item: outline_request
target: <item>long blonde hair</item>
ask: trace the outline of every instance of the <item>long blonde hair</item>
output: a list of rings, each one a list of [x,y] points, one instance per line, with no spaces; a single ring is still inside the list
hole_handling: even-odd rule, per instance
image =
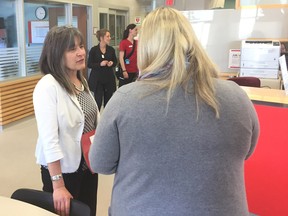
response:
[[[209,105],[215,112],[216,117],[219,118],[219,109],[217,101],[215,97],[215,90],[212,79],[217,77],[218,72],[215,66],[209,58],[198,40],[188,20],[178,11],[172,8],[166,7],[160,7],[149,13],[143,22],[139,35],[138,54],[138,65],[141,77],[154,72],[166,70],[159,76],[153,76],[143,79],[144,82],[148,82],[157,86],[159,90],[164,89],[168,90],[167,96],[168,102],[177,86],[182,86],[187,94],[195,94],[198,113],[199,109],[199,102],[201,101]]]

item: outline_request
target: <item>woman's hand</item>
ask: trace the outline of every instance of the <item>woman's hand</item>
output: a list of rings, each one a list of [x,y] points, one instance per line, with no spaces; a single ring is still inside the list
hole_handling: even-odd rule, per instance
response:
[[[113,61],[109,61],[107,64],[108,67],[111,67],[113,65]]]
[[[127,78],[128,80],[129,76],[127,71],[123,71],[123,76],[126,80]]]
[[[103,60],[100,64],[100,66],[105,66],[109,63],[108,62],[107,60]]]
[[[53,197],[54,207],[57,214],[63,216],[69,216],[70,210],[70,200],[74,198],[72,196],[66,188],[67,187],[63,186],[56,189],[54,189],[53,193]]]

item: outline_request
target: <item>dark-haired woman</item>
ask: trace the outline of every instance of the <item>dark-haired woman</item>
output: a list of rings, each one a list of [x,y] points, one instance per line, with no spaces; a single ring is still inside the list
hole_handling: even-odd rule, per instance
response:
[[[123,71],[123,78],[125,79],[119,79],[119,87],[126,84],[130,83],[136,80],[138,75],[137,58],[137,41],[133,39],[137,36],[138,32],[137,26],[134,24],[129,24],[124,31],[123,36],[123,38],[119,45],[119,60],[121,67]],[[125,56],[128,56],[132,51],[134,51],[133,52],[131,56],[127,59],[125,59]],[[134,50],[133,50],[133,46],[134,46]]]
[[[76,199],[87,204],[91,210],[91,216],[95,216],[96,212],[96,206],[98,175],[91,173],[86,164],[82,153],[80,141],[83,133],[89,132],[95,129],[99,113],[97,106],[86,81],[82,74],[86,64],[86,53],[83,41],[83,37],[79,30],[73,27],[68,26],[54,27],[47,33],[39,63],[40,69],[44,75],[37,84],[34,90],[33,97],[34,108],[38,131],[38,137],[35,155],[38,163],[41,167],[41,174],[44,191],[53,193],[53,201],[56,212],[60,215],[69,215],[71,198]]]
[[[117,57],[116,59],[115,49],[109,45],[111,39],[110,32],[106,29],[101,29],[97,31],[96,36],[99,42],[99,44],[91,49],[89,53],[88,63],[88,67],[92,69],[88,81],[90,90],[94,92],[94,96],[99,109],[101,109],[103,98],[104,102],[103,106],[105,107],[107,103],[112,96],[116,89],[116,82],[113,67],[115,67],[117,63]]]

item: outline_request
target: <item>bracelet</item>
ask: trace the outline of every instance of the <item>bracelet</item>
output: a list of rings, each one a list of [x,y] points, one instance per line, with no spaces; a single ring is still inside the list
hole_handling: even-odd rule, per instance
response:
[[[122,72],[127,72],[127,70],[122,70]]]
[[[58,174],[56,175],[55,175],[51,177],[51,181],[57,181],[63,178],[62,174]]]

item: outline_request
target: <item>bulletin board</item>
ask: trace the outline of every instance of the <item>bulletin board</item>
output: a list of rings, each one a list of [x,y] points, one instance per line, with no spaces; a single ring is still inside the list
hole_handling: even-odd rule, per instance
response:
[[[29,21],[28,24],[28,31],[29,43],[44,43],[45,38],[49,30],[49,21]]]

